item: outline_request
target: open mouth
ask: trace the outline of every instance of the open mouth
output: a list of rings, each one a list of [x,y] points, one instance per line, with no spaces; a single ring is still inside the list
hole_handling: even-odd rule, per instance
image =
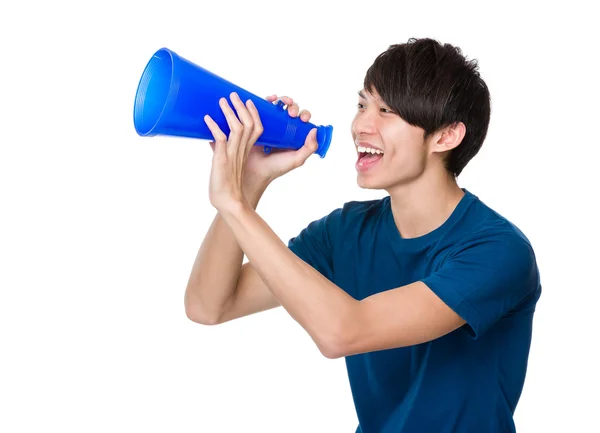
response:
[[[376,153],[359,153],[358,160],[359,163],[366,164],[370,162],[373,162],[382,158],[383,157],[383,153],[378,154]]]
[[[359,147],[358,150],[358,159],[356,163],[356,169],[360,171],[364,171],[372,166],[383,158],[383,151],[377,150],[376,149]]]
[[[358,162],[366,163],[373,162],[382,158],[384,153],[380,150],[371,148],[358,147]]]

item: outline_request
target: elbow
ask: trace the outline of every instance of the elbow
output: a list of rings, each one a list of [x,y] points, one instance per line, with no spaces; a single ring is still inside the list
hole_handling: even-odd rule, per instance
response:
[[[186,308],[186,315],[188,319],[195,323],[207,326],[213,326],[218,324],[221,322],[216,318],[212,317],[208,317],[189,311]]]
[[[219,324],[221,312],[213,308],[209,308],[201,298],[193,292],[189,284],[184,293],[184,308],[186,316],[192,322],[208,326]]]
[[[212,326],[216,325],[220,323],[220,318],[216,315],[211,315],[207,314],[200,308],[196,305],[188,303],[185,303],[185,313],[188,319],[193,322],[199,324],[207,326]]]
[[[321,352],[327,359],[336,359],[346,357],[355,353],[360,331],[361,316],[359,314],[360,310],[358,310],[359,303],[353,303],[351,308],[348,308],[345,313],[337,316],[337,319],[330,324],[328,332],[323,333],[318,345]]]
[[[342,326],[338,326],[322,337],[319,340],[317,345],[322,355],[329,359],[338,359],[346,356],[346,332]]]
[[[322,343],[318,346],[321,353],[325,358],[332,359],[338,359],[346,356],[344,349],[341,343],[333,340],[329,343],[325,344]]]
[[[336,350],[335,348],[323,348],[319,347],[320,351],[325,358],[330,359],[338,359],[343,357],[344,356],[340,350]]]

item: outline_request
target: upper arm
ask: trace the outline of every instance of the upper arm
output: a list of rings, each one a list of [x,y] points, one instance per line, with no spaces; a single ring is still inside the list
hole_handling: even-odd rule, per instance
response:
[[[539,293],[539,276],[535,256],[530,244],[518,235],[493,234],[471,239],[463,244],[447,261],[440,269],[422,280],[432,291],[467,322],[465,329],[472,338],[479,338],[502,317],[513,312],[526,301],[535,300],[534,295]]]
[[[340,356],[418,344],[438,338],[466,324],[465,328],[473,338],[478,338],[503,316],[509,313],[536,291],[540,284],[534,255],[530,245],[518,237],[510,236],[491,236],[464,245],[438,270],[427,277],[408,285],[376,294],[364,299],[357,305],[354,318],[343,327],[349,332],[339,334],[343,337],[335,351]]]
[[[222,314],[216,323],[223,323],[235,319],[271,309],[280,306],[279,302],[265,284],[250,262],[248,262],[242,265],[237,285],[234,293],[225,307]]]
[[[462,326],[466,321],[450,308],[421,281],[417,282],[372,295],[357,303],[352,317],[348,317],[348,322],[343,328],[347,331],[341,333],[342,339],[334,350],[335,357],[347,356],[356,354],[415,345],[436,339]]]

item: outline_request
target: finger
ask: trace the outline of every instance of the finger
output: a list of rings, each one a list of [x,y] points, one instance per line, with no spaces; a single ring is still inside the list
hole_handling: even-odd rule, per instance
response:
[[[299,116],[302,121],[307,122],[310,120],[311,116],[311,115],[310,111],[304,109],[300,111]]]
[[[289,105],[287,110],[290,116],[292,117],[296,117],[298,114],[300,110],[299,111],[299,107],[297,103],[293,103],[290,107]]]
[[[211,145],[215,153],[215,157],[221,157],[224,155],[227,142],[227,137],[214,120],[213,120],[208,114],[204,116],[204,119],[215,140]]]
[[[263,125],[261,120],[257,109],[253,102],[249,99],[246,104],[249,113],[253,120],[254,127],[250,139],[249,145],[254,145],[263,132]]]
[[[277,100],[277,96],[276,94],[272,94],[274,95],[267,96],[265,99],[270,102],[272,102],[276,100]]]
[[[304,145],[296,152],[296,165],[299,166],[303,165],[306,160],[313,154],[318,150],[317,133],[316,135],[317,129],[313,128],[309,133],[306,138]]]
[[[245,104],[242,101],[239,96],[236,92],[232,92],[230,96],[232,104],[236,110],[237,115],[239,119],[244,127],[251,127],[253,123],[253,120],[248,111]]]
[[[242,101],[239,96],[236,92],[232,92],[230,96],[232,103],[236,110],[237,115],[241,122],[244,127],[244,130],[252,128],[253,124],[253,120],[248,111],[245,104]]]
[[[241,139],[240,147],[244,147],[244,151],[249,150],[249,138],[253,130],[254,126],[254,121],[248,110],[236,92],[232,92],[230,96],[232,102],[241,121],[243,128]]]
[[[239,120],[233,110],[229,104],[229,101],[224,97],[220,97],[219,104],[225,116],[228,125],[231,132],[241,132],[241,124]]]
[[[225,116],[228,125],[230,130],[230,135],[228,141],[227,150],[235,152],[239,144],[243,130],[243,126],[237,117],[226,98],[222,98],[218,101]]]
[[[283,96],[279,98],[283,103],[289,107],[290,106],[294,103],[292,98],[287,96]]]

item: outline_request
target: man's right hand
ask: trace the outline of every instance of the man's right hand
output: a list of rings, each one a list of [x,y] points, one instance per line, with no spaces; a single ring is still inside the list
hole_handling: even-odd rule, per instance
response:
[[[310,155],[312,155],[318,148],[318,144],[316,140],[316,128],[313,128],[307,136],[304,145],[297,150],[272,148],[270,154],[265,154],[263,150],[263,146],[253,146],[249,153],[245,169],[244,187],[251,189],[267,185],[275,179],[303,165]],[[298,104],[294,103],[292,98],[283,95],[280,99],[287,107],[288,114],[292,117],[300,116],[300,119],[305,122],[309,121],[311,117],[311,113],[307,110],[300,111]],[[272,102],[278,100],[277,95],[272,95],[265,98],[267,101]],[[214,152],[214,142],[209,142]]]

